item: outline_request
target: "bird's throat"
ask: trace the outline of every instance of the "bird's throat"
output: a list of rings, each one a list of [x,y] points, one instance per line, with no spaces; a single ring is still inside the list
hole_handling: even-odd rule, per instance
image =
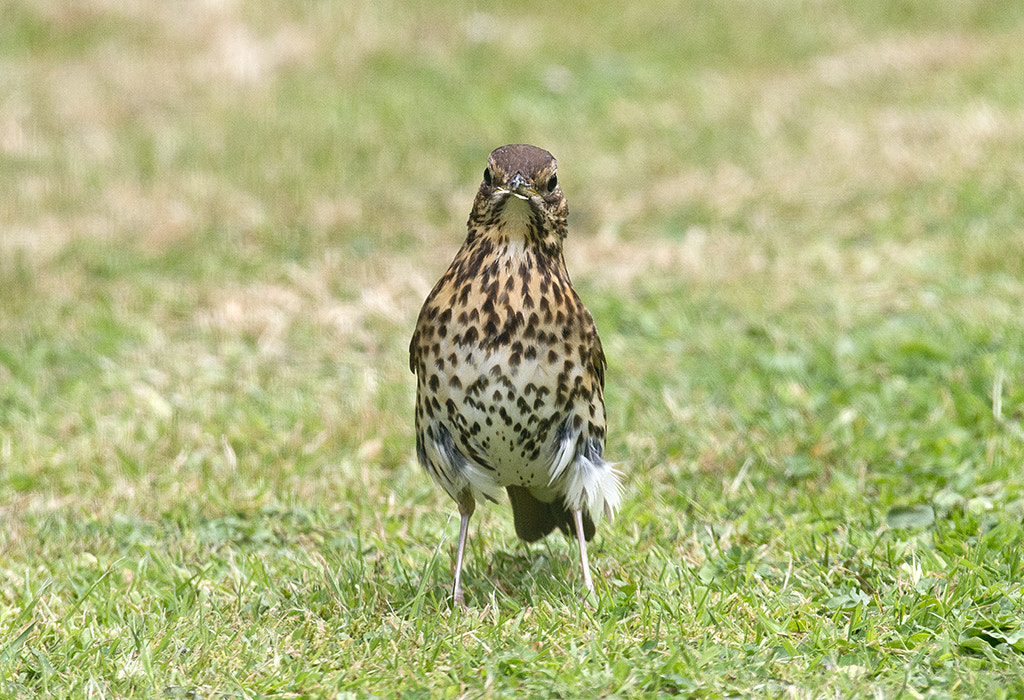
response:
[[[535,226],[533,207],[529,201],[514,195],[510,195],[505,202],[501,212],[500,220],[503,233],[511,240],[519,239],[524,241],[529,238],[531,229]]]

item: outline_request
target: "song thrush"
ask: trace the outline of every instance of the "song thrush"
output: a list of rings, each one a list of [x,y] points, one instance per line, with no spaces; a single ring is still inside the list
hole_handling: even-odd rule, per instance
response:
[[[557,178],[557,162],[549,152],[531,145],[507,145],[492,151],[470,214],[466,241],[423,304],[410,345],[410,367],[417,376],[416,447],[419,462],[458,504],[461,517],[453,591],[454,602],[463,606],[462,570],[469,520],[479,499],[498,501],[502,487],[509,493],[517,536],[528,542],[538,540],[556,528],[577,535],[585,587],[593,594],[586,544],[595,533],[593,518],[613,516],[620,502],[619,473],[603,458],[606,420],[603,393],[606,362],[594,321],[572,287],[563,256],[568,208]]]

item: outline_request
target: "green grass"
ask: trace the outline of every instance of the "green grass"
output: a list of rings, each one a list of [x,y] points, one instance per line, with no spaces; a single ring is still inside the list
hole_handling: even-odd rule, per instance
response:
[[[1024,696],[1024,81],[1024,6],[1017,0],[580,3],[422,3],[35,3],[0,0],[0,676],[0,697],[551,697],[1008,698]],[[456,508],[415,464],[407,344],[420,303],[461,242],[473,192],[491,148],[520,140],[544,146],[557,155],[570,212],[569,270],[598,323],[608,356],[609,456],[623,461],[628,493],[618,519],[602,526],[590,552],[600,595],[594,610],[582,606],[574,546],[559,537],[528,548],[515,539],[508,506],[484,506],[474,518],[466,575],[469,611],[449,609]]]

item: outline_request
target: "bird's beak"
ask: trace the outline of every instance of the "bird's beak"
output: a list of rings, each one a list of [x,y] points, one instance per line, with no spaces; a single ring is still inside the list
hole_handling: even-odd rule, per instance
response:
[[[539,194],[532,185],[531,181],[520,173],[515,173],[509,182],[507,188],[510,193],[519,198],[525,200],[529,200],[532,196],[536,196]]]

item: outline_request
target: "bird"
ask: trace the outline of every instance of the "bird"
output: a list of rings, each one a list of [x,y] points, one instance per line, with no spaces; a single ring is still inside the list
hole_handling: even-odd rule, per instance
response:
[[[527,542],[537,541],[557,528],[578,540],[584,588],[596,597],[586,546],[595,533],[595,520],[614,518],[623,494],[618,464],[605,460],[606,418],[604,399],[606,360],[594,319],[573,288],[562,251],[567,234],[568,206],[557,175],[557,161],[549,151],[529,144],[509,144],[491,151],[469,216],[465,241],[422,305],[410,343],[410,368],[416,376],[415,445],[418,462],[456,503],[461,517],[451,599],[461,608],[465,607],[462,573],[469,523],[478,501],[498,502],[507,492],[518,537]]]

